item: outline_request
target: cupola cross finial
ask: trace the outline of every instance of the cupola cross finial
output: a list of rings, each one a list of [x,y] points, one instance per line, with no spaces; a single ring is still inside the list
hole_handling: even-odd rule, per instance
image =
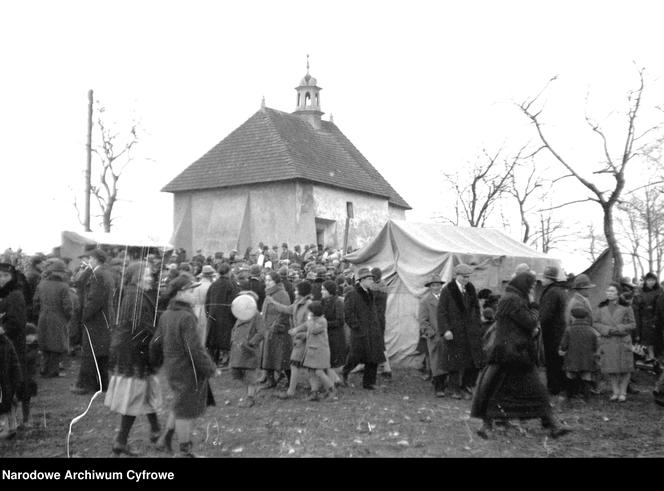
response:
[[[309,74],[309,54],[306,55],[307,59],[307,74]]]

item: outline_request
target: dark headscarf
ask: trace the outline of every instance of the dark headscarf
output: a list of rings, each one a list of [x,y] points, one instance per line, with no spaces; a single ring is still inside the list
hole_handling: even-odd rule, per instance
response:
[[[9,293],[18,288],[18,279],[17,272],[15,268],[12,264],[8,263],[0,263],[0,271],[7,272],[11,274],[11,278],[4,286],[0,287],[0,298],[5,298]]]
[[[509,286],[518,291],[524,298],[528,298],[529,293],[536,280],[535,276],[532,273],[526,272],[517,275],[509,282]]]

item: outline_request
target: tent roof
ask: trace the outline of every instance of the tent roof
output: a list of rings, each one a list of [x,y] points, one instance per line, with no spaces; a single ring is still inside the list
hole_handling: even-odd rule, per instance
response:
[[[102,232],[84,232],[62,231],[62,241],[68,240],[79,244],[90,245],[100,244],[118,246],[164,248],[169,250],[174,248],[172,245],[165,241],[161,241],[155,238],[125,233],[112,232],[108,233]]]
[[[351,262],[361,262],[375,250],[386,245],[379,240],[381,235],[387,230],[391,235],[397,235],[400,240],[400,245],[425,249],[430,252],[499,256],[552,259],[550,256],[535,250],[511,238],[499,230],[486,228],[460,227],[434,223],[416,223],[397,220],[390,220],[375,240],[364,248],[346,257]]]
[[[446,281],[451,278],[454,265],[463,262],[473,265],[478,273],[487,270],[486,265],[491,264],[492,276],[484,278],[483,282],[496,286],[502,281],[510,278],[517,264],[524,262],[536,273],[541,275],[547,266],[561,267],[559,260],[532,249],[509,237],[499,230],[467,227],[457,227],[432,223],[414,223],[398,220],[389,220],[374,240],[363,248],[347,256],[346,259],[357,266],[379,267],[383,272],[383,277],[388,279],[396,275],[405,283],[408,290],[416,296],[421,295],[425,290],[423,282],[433,274],[437,274]]]

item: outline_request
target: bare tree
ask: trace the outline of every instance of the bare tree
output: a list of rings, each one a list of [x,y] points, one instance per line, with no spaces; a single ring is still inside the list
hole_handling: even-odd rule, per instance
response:
[[[105,120],[106,108],[95,100],[96,112],[95,132],[96,140],[91,152],[96,156],[93,166],[93,172],[98,173],[95,180],[93,176],[91,187],[91,195],[95,197],[100,210],[97,216],[102,219],[101,224],[105,232],[110,232],[115,217],[113,216],[114,208],[118,200],[118,182],[126,168],[133,160],[132,150],[138,142],[138,123],[133,121],[128,129],[123,132],[116,129],[116,125]],[[76,200],[74,202],[79,221],[83,225]]]
[[[603,161],[599,169],[593,172],[594,175],[609,175],[615,182],[612,189],[606,190],[600,188],[598,184],[581,175],[579,169],[583,168],[583,163],[572,162],[565,158],[549,140],[545,134],[542,126],[541,117],[542,109],[536,111],[533,106],[539,99],[541,92],[534,98],[519,104],[519,108],[532,122],[543,145],[564,168],[568,173],[560,178],[573,177],[586,188],[590,196],[559,205],[553,208],[558,208],[572,204],[592,201],[601,206],[603,213],[603,232],[614,263],[613,278],[619,281],[622,276],[623,260],[614,229],[614,207],[618,203],[625,186],[625,172],[628,165],[639,149],[634,147],[646,135],[657,127],[654,127],[637,136],[636,129],[636,120],[641,108],[641,103],[644,86],[644,69],[640,69],[638,73],[639,83],[637,88],[629,92],[624,140],[620,157],[616,160],[609,150],[609,143],[605,133],[599,125],[586,115],[586,122],[602,143],[603,151]],[[553,77],[547,86],[557,78]]]
[[[495,154],[490,154],[484,149],[481,159],[476,162],[469,171],[464,170],[449,174],[444,174],[444,179],[455,193],[456,197],[455,206],[455,219],[448,218],[449,222],[458,225],[461,220],[472,227],[484,227],[491,216],[497,203],[504,194],[508,192],[511,177],[515,167],[522,157],[525,146],[514,157],[502,157],[503,149],[499,149]]]
[[[537,218],[537,225],[529,239],[529,245],[540,249],[543,253],[548,254],[558,244],[568,239],[572,235],[569,233],[565,233],[565,228],[562,222],[555,219],[551,211],[540,212]]]
[[[587,230],[586,234],[580,237],[583,241],[588,241],[586,248],[584,251],[588,256],[591,262],[595,262],[600,255],[607,249],[607,245],[606,240],[603,234],[598,233],[593,223],[591,223],[587,226]]]
[[[523,235],[522,236],[522,242],[526,244],[529,243],[531,236],[531,226],[529,216],[532,209],[528,204],[530,200],[538,190],[542,189],[543,183],[543,178],[537,174],[537,169],[534,160],[530,159],[530,169],[525,169],[520,165],[515,167],[510,177],[510,183],[507,192],[512,195],[517,203],[520,217]],[[524,182],[519,182],[518,175],[522,169],[526,171],[528,176]],[[540,230],[544,231],[545,227],[541,226]]]

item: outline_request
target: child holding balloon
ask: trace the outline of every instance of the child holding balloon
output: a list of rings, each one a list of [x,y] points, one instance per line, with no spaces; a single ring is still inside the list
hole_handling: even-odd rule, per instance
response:
[[[243,291],[234,299],[231,305],[231,311],[237,319],[231,334],[231,346],[229,363],[232,378],[243,382],[247,389],[247,395],[244,401],[239,404],[240,407],[252,407],[255,403],[255,399],[257,392],[257,385],[259,376],[258,371],[260,364],[260,343],[264,336],[263,318],[257,308],[258,295],[252,291]]]

